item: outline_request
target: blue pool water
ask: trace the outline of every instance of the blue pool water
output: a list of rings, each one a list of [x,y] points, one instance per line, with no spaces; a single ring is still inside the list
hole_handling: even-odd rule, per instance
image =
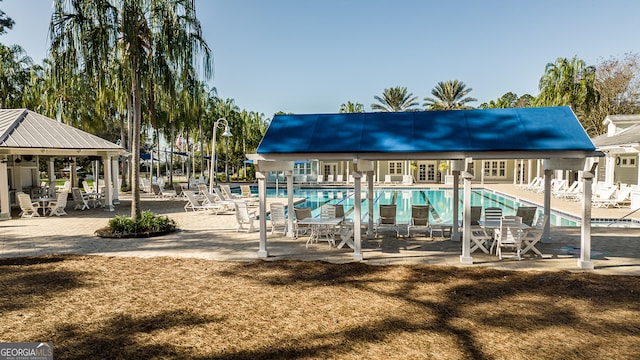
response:
[[[378,218],[378,205],[395,203],[397,207],[397,218],[399,222],[408,222],[411,215],[411,205],[431,204],[430,221],[434,223],[452,223],[453,216],[452,212],[453,190],[440,188],[436,189],[429,189],[375,188],[374,193],[374,219]],[[305,198],[306,202],[295,205],[299,207],[304,206],[312,208],[313,217],[320,216],[320,207],[324,204],[343,204],[346,218],[353,218],[354,191],[350,188],[305,188],[295,187],[294,192],[294,198]],[[504,215],[515,215],[518,206],[537,206],[537,205],[486,189],[473,189],[471,196],[471,206],[494,207],[502,207]],[[554,226],[580,226],[581,220],[573,216],[556,211],[551,211],[550,224]],[[640,223],[627,219],[623,222],[606,219],[592,219],[592,226],[635,227],[640,227]],[[362,195],[362,223],[368,222],[368,201],[363,190]],[[462,219],[463,197],[463,190],[459,189],[459,219]],[[277,193],[278,197],[286,197],[287,193],[286,188],[280,188]],[[277,189],[269,188],[267,192],[267,197],[275,197]],[[542,213],[543,208],[538,206],[538,214]],[[256,187],[251,190],[257,192]]]

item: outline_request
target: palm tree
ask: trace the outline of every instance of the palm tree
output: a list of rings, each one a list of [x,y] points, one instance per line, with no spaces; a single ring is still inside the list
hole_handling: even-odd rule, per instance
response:
[[[416,109],[414,107],[420,105],[417,101],[418,97],[413,95],[412,93],[407,93],[407,88],[398,86],[396,87],[388,88],[384,89],[382,97],[374,96],[374,99],[380,103],[375,103],[371,105],[372,110],[375,110],[385,112],[390,112],[411,111]]]
[[[445,82],[439,82],[431,92],[434,98],[426,97],[424,105],[427,110],[457,110],[472,109],[473,107],[466,105],[467,103],[477,101],[477,99],[466,96],[472,91],[472,88],[466,88],[466,86],[463,82],[456,80],[450,80]]]
[[[51,55],[56,68],[63,76],[68,68],[84,73],[94,86],[100,89],[106,78],[105,71],[112,62],[121,61],[130,80],[131,109],[133,113],[131,142],[132,162],[132,195],[131,216],[134,221],[140,217],[139,164],[142,118],[142,94],[143,84],[149,87],[149,79],[156,79],[157,69],[165,69],[163,81],[153,85],[170,88],[174,86],[167,74],[179,73],[196,62],[197,55],[203,54],[202,66],[205,77],[209,75],[211,68],[210,51],[202,36],[200,24],[196,16],[194,0],[54,0],[54,11],[51,22]]]
[[[350,101],[346,102],[348,103],[342,104],[341,104],[339,112],[342,113],[359,113],[364,112],[364,105],[360,103],[354,103]]]

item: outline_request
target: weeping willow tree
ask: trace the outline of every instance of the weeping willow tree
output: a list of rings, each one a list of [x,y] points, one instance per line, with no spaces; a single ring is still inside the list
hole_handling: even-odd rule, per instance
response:
[[[85,86],[96,89],[107,87],[108,72],[112,63],[119,63],[130,82],[127,90],[128,112],[132,122],[131,140],[132,192],[131,216],[134,221],[141,216],[139,183],[141,130],[143,107],[143,91],[153,91],[153,86],[169,90],[175,88],[175,80],[184,69],[191,68],[200,69],[205,77],[209,77],[212,67],[210,50],[203,37],[200,24],[196,16],[195,0],[56,0],[50,26],[52,65],[59,84],[68,86],[67,80],[78,74],[85,74]]]

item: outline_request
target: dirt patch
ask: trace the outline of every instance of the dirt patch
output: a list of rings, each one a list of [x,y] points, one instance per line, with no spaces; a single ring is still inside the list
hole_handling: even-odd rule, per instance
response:
[[[450,359],[490,358],[503,359],[634,359],[640,357],[640,278],[629,276],[603,276],[586,273],[503,271],[480,268],[465,269],[439,266],[372,266],[361,263],[336,264],[293,261],[218,262],[192,259],[156,258],[148,259],[77,256],[48,256],[44,257],[0,260],[0,339],[7,342],[30,341],[53,341],[56,359],[108,358],[113,359],[173,358],[188,359],[277,359],[296,358],[377,359],[439,358]]]

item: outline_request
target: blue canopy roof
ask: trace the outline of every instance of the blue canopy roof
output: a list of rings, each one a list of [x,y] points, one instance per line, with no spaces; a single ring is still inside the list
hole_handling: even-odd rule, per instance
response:
[[[512,158],[507,155],[513,152],[513,158],[522,158],[522,152],[536,152],[540,153],[559,152],[558,156],[594,153],[595,147],[570,107],[547,107],[543,108],[522,108],[439,111],[356,113],[289,115],[275,115],[257,150],[258,155],[296,154],[297,158],[301,155],[344,154],[369,154],[368,159],[377,155],[402,154],[452,154],[477,157],[477,153],[500,152],[501,158]]]

